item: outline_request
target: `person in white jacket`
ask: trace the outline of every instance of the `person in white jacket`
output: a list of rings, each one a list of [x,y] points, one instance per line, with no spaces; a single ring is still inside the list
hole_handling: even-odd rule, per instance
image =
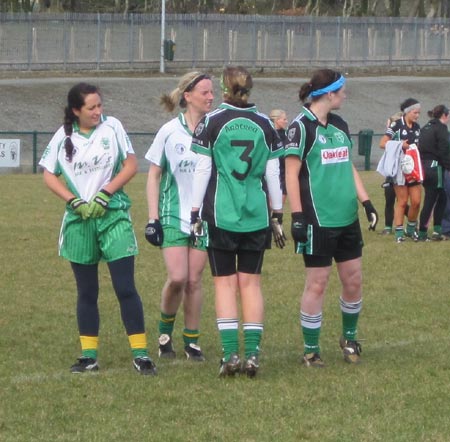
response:
[[[416,230],[421,198],[421,189],[420,182],[415,181],[408,183],[393,182],[393,186],[397,202],[394,208],[394,217],[395,239],[398,243],[404,242],[407,236],[416,241],[418,240],[418,235]],[[380,141],[380,146],[383,150],[389,140],[402,140],[402,150],[406,151],[411,144],[418,144],[420,132],[420,127],[417,121],[420,115],[420,103],[415,98],[408,98],[400,106],[403,116],[388,127],[385,134]],[[404,231],[403,220],[407,210],[408,216],[406,231]],[[407,209],[409,201],[409,208]]]

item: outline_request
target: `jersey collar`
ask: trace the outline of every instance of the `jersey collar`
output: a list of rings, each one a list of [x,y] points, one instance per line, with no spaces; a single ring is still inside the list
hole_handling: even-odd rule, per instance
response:
[[[188,133],[188,134],[192,136],[193,134],[191,130],[189,129],[185,116],[184,112],[180,112],[178,116],[178,118],[180,122],[185,129]]]
[[[240,107],[234,106],[228,103],[227,103],[224,102],[219,105],[219,108],[223,109],[240,111],[257,112],[256,105],[254,104],[248,104],[247,107]]]
[[[80,132],[80,130],[79,125],[77,121],[75,121],[72,126],[73,126],[73,132],[75,132],[79,134],[81,136],[87,138],[89,138],[92,134],[97,128],[98,126],[92,128],[88,133],[84,133]],[[105,121],[107,117],[106,117],[102,114],[100,118],[100,123],[99,125]]]
[[[306,117],[311,121],[317,121],[318,123],[318,120],[315,114],[310,110],[309,105],[310,104],[305,104],[303,107],[303,112]]]

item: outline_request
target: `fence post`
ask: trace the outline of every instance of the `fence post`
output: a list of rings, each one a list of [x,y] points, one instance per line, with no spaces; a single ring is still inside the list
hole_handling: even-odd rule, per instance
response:
[[[33,149],[33,174],[36,174],[37,172],[37,135],[38,135],[37,131],[33,131],[33,138],[32,136],[33,142],[32,141]]]
[[[101,27],[101,22],[100,13],[97,13],[97,70],[101,69],[100,68],[100,54],[101,48],[100,50],[101,38],[101,33],[100,35]]]
[[[359,155],[363,155],[365,158],[365,170],[368,171],[370,170],[370,161],[372,141],[374,131],[370,129],[364,129],[359,131],[358,136],[358,151]]]

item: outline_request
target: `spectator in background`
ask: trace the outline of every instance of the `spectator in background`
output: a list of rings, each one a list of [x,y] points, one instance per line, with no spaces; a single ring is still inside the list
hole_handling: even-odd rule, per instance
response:
[[[392,234],[392,228],[394,219],[395,195],[394,184],[392,178],[387,178],[382,185],[384,190],[385,204],[384,216],[385,214],[385,225],[383,229],[380,233],[380,235],[388,235]],[[386,130],[390,128],[391,125],[402,117],[403,114],[400,110],[390,117],[387,121],[386,126]]]
[[[446,204],[445,209],[443,215],[441,226],[442,226],[442,235],[444,240],[450,240],[450,170],[444,170],[444,180],[443,184],[446,197]]]
[[[405,237],[409,237],[416,241],[418,240],[417,227],[417,220],[420,208],[421,196],[421,189],[420,182],[414,181],[414,182],[402,184],[394,183],[394,189],[397,202],[394,208],[395,240],[399,243],[405,241]],[[380,148],[385,149],[387,142],[391,140],[398,141],[403,141],[402,147],[405,152],[411,144],[418,144],[420,131],[420,127],[417,121],[420,115],[420,104],[415,98],[408,98],[400,106],[403,116],[389,126],[380,141]],[[408,198],[410,202],[408,212],[408,219],[405,233],[404,229],[403,221],[408,203]]]
[[[289,123],[286,112],[280,109],[274,109],[270,111],[269,117],[273,123],[276,130],[278,134],[284,145],[285,145],[287,140],[287,136],[286,131]],[[287,193],[286,191],[285,174],[285,160],[284,156],[279,158],[280,166],[280,183],[282,191],[283,197],[283,205],[285,201]]]
[[[428,114],[431,119],[421,130],[419,140],[419,150],[425,177],[423,183],[425,193],[422,210],[420,214],[419,235],[419,241],[428,241],[428,225],[433,213],[433,222],[434,226],[431,240],[440,240],[444,239],[441,226],[442,220],[446,206],[446,195],[443,184],[444,173],[444,169],[450,170],[450,148],[448,128],[449,116],[449,109],[444,105],[441,104],[434,107]]]

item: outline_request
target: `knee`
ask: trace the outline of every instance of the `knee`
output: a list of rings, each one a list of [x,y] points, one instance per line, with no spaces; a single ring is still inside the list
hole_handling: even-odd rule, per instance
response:
[[[189,280],[186,284],[185,291],[187,295],[192,294],[190,293],[195,293],[201,290],[201,280]]]
[[[352,298],[359,297],[361,293],[362,281],[362,276],[360,272],[355,272],[347,276],[343,282],[343,293],[348,297]]]
[[[126,299],[130,299],[134,297],[139,297],[139,296],[135,287],[133,286],[123,286],[117,288],[116,291],[117,298],[120,300]]]
[[[397,199],[397,207],[401,209],[405,209],[407,205],[407,200],[405,199]]]
[[[317,279],[312,281],[308,281],[305,285],[305,293],[308,293],[310,297],[311,296],[318,298],[322,297],[324,295],[327,284],[327,279],[323,280],[324,279]]]
[[[186,287],[187,283],[187,282],[186,278],[179,276],[181,277],[172,277],[168,279],[167,284],[167,289],[172,293],[179,293],[184,291]]]

